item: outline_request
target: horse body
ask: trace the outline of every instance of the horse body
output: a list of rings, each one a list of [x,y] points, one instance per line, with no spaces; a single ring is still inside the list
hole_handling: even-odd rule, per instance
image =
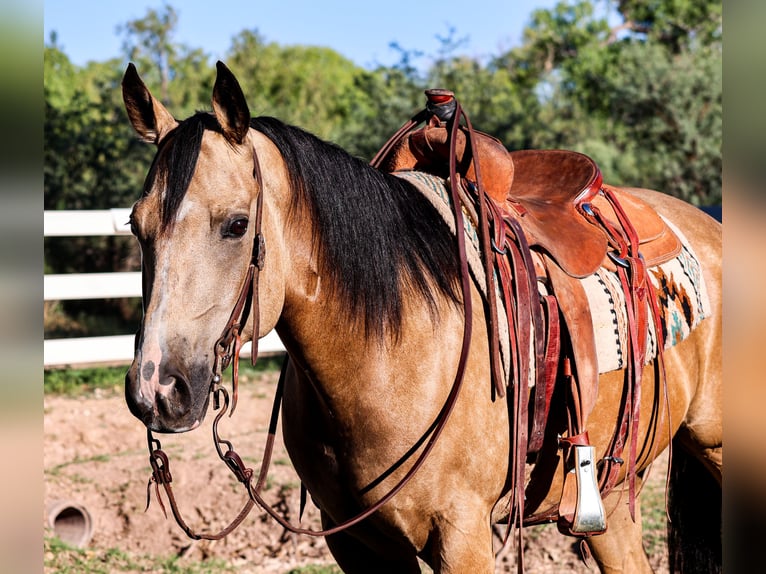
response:
[[[136,203],[130,220],[142,246],[145,308],[134,361],[126,378],[126,398],[132,412],[151,429],[170,433],[198,427],[207,409],[215,344],[236,300],[253,244],[252,227],[259,193],[263,198],[263,229],[267,256],[259,278],[258,337],[276,328],[291,357],[284,383],[283,437],[294,466],[319,509],[325,526],[336,525],[372,505],[405,475],[421,452],[447,399],[458,366],[464,319],[454,266],[440,276],[435,272],[445,231],[425,206],[407,227],[421,239],[407,239],[388,230],[395,213],[375,214],[353,205],[377,194],[380,208],[412,192],[409,186],[360,164],[333,147],[270,120],[251,120],[239,86],[225,67],[220,66],[213,99],[214,113],[178,124],[150,94],[130,67],[123,85],[128,112],[139,135],[160,145],[143,197]],[[464,385],[448,422],[425,463],[400,492],[372,516],[348,530],[326,538],[339,565],[347,572],[419,572],[418,556],[439,573],[493,572],[492,524],[506,516],[509,508],[510,426],[507,400],[493,395],[488,358],[489,346],[481,293],[472,285],[470,296],[475,312]],[[678,345],[665,351],[671,423],[649,438],[649,420],[641,420],[639,467],[643,470],[670,442],[701,459],[721,484],[720,227],[694,207],[656,192],[635,191],[684,231],[700,261],[714,313]],[[605,500],[610,525],[606,533],[588,540],[603,572],[651,571],[641,545],[640,511],[633,522],[619,486]],[[555,435],[566,430],[565,412],[553,409],[542,451],[529,467],[527,516],[555,511],[561,496],[564,473]],[[587,428],[597,453],[604,453],[617,421],[624,376],[618,371],[600,376],[598,397]],[[655,384],[656,364],[644,369],[642,412],[651,413],[654,395],[662,389]],[[173,175],[183,157],[191,176],[181,192],[173,188]],[[200,143],[191,162],[182,148],[185,130],[194,132]],[[375,188],[345,189],[357,176],[377,182]],[[337,217],[354,231],[338,237],[331,217]],[[311,194],[327,194],[325,208],[311,203]],[[241,331],[244,341],[254,336],[252,318]],[[324,175],[307,184],[309,171]],[[363,254],[347,259],[354,249]]]

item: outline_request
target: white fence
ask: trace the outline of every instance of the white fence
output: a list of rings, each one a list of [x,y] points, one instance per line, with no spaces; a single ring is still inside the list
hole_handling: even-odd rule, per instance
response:
[[[123,335],[44,340],[44,367],[57,367],[105,364],[127,364],[133,359],[134,334]],[[111,273],[54,274],[44,275],[44,301],[63,300],[141,297],[141,272],[115,272]],[[129,235],[128,217],[130,209],[112,209],[84,211],[44,211],[44,237]],[[268,353],[284,352],[284,347],[276,332],[272,331],[259,341],[259,352]],[[249,342],[243,349],[242,356],[248,356],[250,352]]]

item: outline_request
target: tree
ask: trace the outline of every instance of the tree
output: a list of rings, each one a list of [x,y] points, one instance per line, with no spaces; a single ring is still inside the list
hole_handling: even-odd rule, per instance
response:
[[[349,120],[338,128],[336,142],[354,155],[369,161],[394,132],[417,111],[424,106],[425,100],[422,86],[404,70],[396,68],[379,67],[372,71],[360,71],[356,78],[356,85],[359,90],[359,96],[352,101]]]
[[[561,2],[551,10],[534,11],[522,45],[499,59],[513,77],[533,86],[538,102],[530,111],[528,139],[531,147],[570,148],[591,155],[601,167],[606,179],[612,183],[653,187],[699,204],[718,203],[721,197],[721,57],[719,3],[676,0],[639,0],[618,2],[622,22],[611,28],[605,14],[597,15],[592,2],[581,0],[574,2]]]
[[[142,78],[165,105],[180,117],[187,117],[203,106],[209,107],[209,97],[214,81],[214,68],[209,65],[207,54],[200,50],[173,41],[180,15],[171,5],[165,3],[160,10],[148,9],[145,17],[130,21],[118,28],[118,33],[124,34],[123,49],[127,58],[141,70]]]
[[[379,100],[382,75],[365,71],[330,48],[306,46],[282,46],[265,40],[256,30],[244,30],[234,38],[227,56],[228,65],[236,74],[248,98],[252,115],[270,115],[308,130],[322,138],[333,141],[348,148],[350,152],[366,155],[368,147],[354,140],[354,136],[370,129],[366,123]],[[390,78],[402,78],[395,71]],[[394,121],[403,121],[400,116]]]
[[[665,191],[698,205],[717,203],[721,201],[722,83],[721,51],[715,48],[699,49],[692,52],[685,50],[677,54],[669,53],[657,44],[631,44],[622,48],[620,61],[622,74],[610,77],[605,84],[611,116],[624,128],[616,146],[635,159],[631,170],[618,170],[620,178],[643,177]]]
[[[713,0],[618,0],[617,7],[623,18],[623,23],[617,27],[612,37],[616,37],[616,32],[624,30],[640,35],[645,35],[650,40],[660,43],[674,53],[678,53],[692,44],[705,45],[720,43],[722,32],[722,2]]]
[[[126,121],[120,95],[121,62],[90,63],[86,68],[76,68],[56,46],[47,46],[44,53],[44,209],[101,209],[130,206],[140,194],[143,176],[151,159],[151,148],[139,143]],[[45,271],[53,273],[98,272],[136,268],[135,246],[128,237],[72,237],[68,238],[46,238],[44,244]],[[98,315],[136,322],[136,304],[122,301],[102,301],[94,302],[68,301],[60,305],[63,312],[72,317],[82,316],[93,322]]]
[[[153,64],[152,68],[160,77],[160,98],[166,106],[171,103],[169,97],[169,85],[177,49],[171,41],[178,22],[178,14],[172,6],[165,4],[160,11],[150,8],[144,18],[133,20],[118,28],[126,37],[122,47],[130,60],[135,61],[148,60]]]
[[[615,2],[563,1],[551,9],[533,11],[521,45],[483,62],[460,54],[465,39],[450,27],[435,57],[395,46],[401,57],[397,65],[365,71],[328,47],[284,46],[266,40],[257,30],[245,30],[233,38],[226,60],[241,81],[253,115],[273,115],[337,143],[355,155],[368,159],[405,120],[424,106],[424,88],[442,87],[454,90],[477,128],[498,137],[509,148],[569,148],[592,155],[610,183],[654,187],[700,204],[717,203],[721,197],[721,52],[721,3],[710,0],[620,0]],[[45,139],[45,209],[93,209],[130,205],[139,195],[154,149],[138,142],[125,118],[120,87],[125,61],[93,62],[82,68],[73,65],[51,37],[44,51]],[[180,119],[208,106],[216,71],[205,52],[173,41],[181,14],[167,4],[121,27],[126,55],[137,64],[146,83]],[[50,271],[104,271],[124,266],[130,255],[115,238],[75,239],[65,248],[46,240],[46,265]],[[417,59],[433,62],[426,70],[414,67]],[[608,19],[604,7],[617,10],[614,17]]]

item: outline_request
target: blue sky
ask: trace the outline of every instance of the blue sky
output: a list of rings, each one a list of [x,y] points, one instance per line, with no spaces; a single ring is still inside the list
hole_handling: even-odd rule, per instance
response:
[[[174,40],[194,48],[201,48],[214,59],[223,59],[234,36],[245,29],[257,29],[266,40],[285,45],[295,44],[329,46],[359,65],[369,68],[378,64],[390,65],[399,61],[399,54],[388,45],[396,41],[403,49],[421,51],[428,55],[435,55],[440,44],[436,36],[447,36],[451,27],[455,29],[455,38],[468,37],[460,52],[479,58],[498,54],[520,44],[524,27],[534,9],[554,7],[558,0],[388,0],[382,2],[357,0],[281,0],[265,2],[242,0],[196,1],[170,0],[179,15],[178,30]],[[44,0],[44,35],[47,43],[51,31],[56,30],[59,45],[75,64],[82,65],[91,60],[99,61],[121,56],[122,37],[115,31],[118,25],[145,16],[149,7],[162,8],[163,1],[89,0]],[[428,61],[422,58],[416,65],[427,65]]]

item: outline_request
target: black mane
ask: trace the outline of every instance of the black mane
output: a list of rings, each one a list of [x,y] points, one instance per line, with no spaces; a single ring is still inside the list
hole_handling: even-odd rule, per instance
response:
[[[275,144],[285,162],[297,203],[308,208],[321,272],[342,299],[351,319],[358,322],[367,334],[382,336],[388,327],[396,334],[401,326],[404,290],[419,293],[433,313],[436,309],[434,288],[454,302],[461,300],[458,286],[459,269],[453,237],[446,224],[433,207],[409,182],[373,169],[365,162],[352,156],[336,145],[324,141],[305,131],[269,117],[251,119],[251,127],[262,133]],[[221,130],[214,117],[205,113],[198,113],[180,124],[163,142],[148,179],[161,172],[166,186],[162,219],[170,225],[187,189],[199,152],[204,129]]]

